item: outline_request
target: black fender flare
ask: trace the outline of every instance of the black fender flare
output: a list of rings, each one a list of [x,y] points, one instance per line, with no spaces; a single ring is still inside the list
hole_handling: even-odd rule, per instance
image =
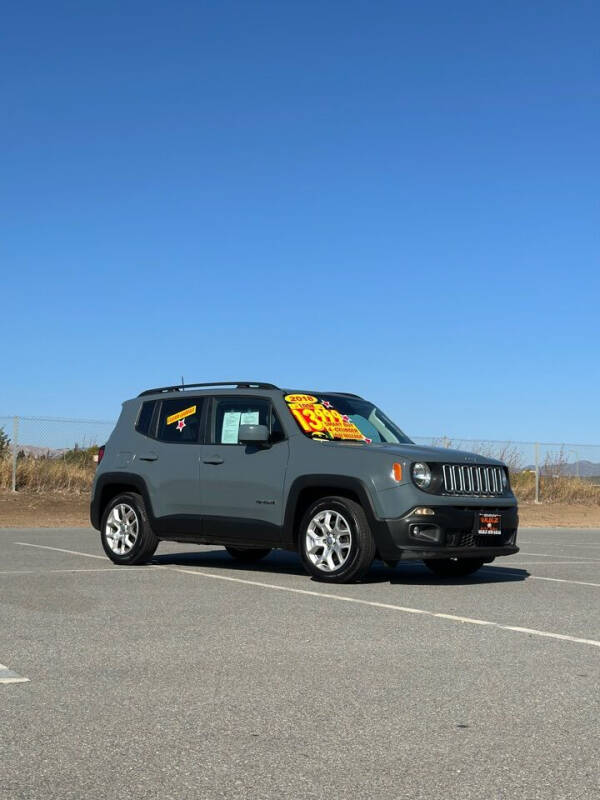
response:
[[[94,492],[90,506],[90,520],[92,525],[95,529],[100,530],[101,519],[105,504],[103,501],[106,489],[112,486],[122,486],[125,491],[128,488],[134,490],[142,496],[148,517],[153,528],[156,526],[156,519],[154,515],[150,497],[145,480],[141,476],[134,473],[117,471],[103,473],[98,477],[94,487]]]
[[[307,489],[325,490],[329,493],[334,494],[338,491],[353,493],[358,499],[367,517],[370,529],[374,537],[378,552],[382,558],[389,552],[394,552],[393,545],[386,523],[377,517],[369,490],[366,484],[358,478],[345,475],[327,474],[310,474],[296,478],[292,483],[288,492],[283,529],[283,546],[287,549],[296,550],[296,534],[297,510],[300,494]]]

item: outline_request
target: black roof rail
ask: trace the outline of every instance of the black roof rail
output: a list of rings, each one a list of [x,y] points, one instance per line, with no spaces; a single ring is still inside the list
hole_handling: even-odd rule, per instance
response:
[[[306,390],[293,390],[285,389],[286,394],[307,394],[319,396],[320,395],[333,395],[343,397],[347,397],[359,399],[364,399],[360,395],[352,393],[335,391],[328,391]]]
[[[273,384],[261,382],[235,381],[218,381],[218,382],[183,384],[153,388],[141,392],[138,397],[161,393],[184,390],[194,388],[210,387],[231,386],[240,389],[270,389],[277,390],[280,388]]]

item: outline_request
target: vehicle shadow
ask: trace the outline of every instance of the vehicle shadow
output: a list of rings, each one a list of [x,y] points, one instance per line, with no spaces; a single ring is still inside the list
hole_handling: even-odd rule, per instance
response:
[[[368,573],[360,582],[361,584],[382,583],[387,582],[393,585],[454,585],[458,586],[522,581],[527,579],[530,573],[526,570],[514,567],[506,567],[489,564],[483,567],[473,575],[455,578],[442,578],[432,574],[423,563],[418,561],[401,562],[394,569],[379,561],[375,561]],[[152,564],[162,566],[174,566],[203,568],[218,568],[259,575],[272,574],[287,574],[308,577],[297,555],[291,552],[280,550],[275,550],[262,560],[257,562],[246,563],[233,558],[222,548],[215,550],[158,554],[152,560]],[[312,578],[312,582],[319,583],[318,579]]]
[[[422,586],[429,585],[463,586],[468,585],[525,581],[530,574],[526,569],[500,567],[490,564],[483,567],[475,573],[468,576],[452,578],[436,577],[423,563],[417,562],[409,567],[408,564],[400,565],[388,575],[388,579],[391,584],[418,585]],[[372,576],[370,572],[365,582]]]
[[[151,563],[155,565],[163,565],[197,567],[208,567],[256,573],[275,573],[301,575],[307,576],[298,556],[290,552],[279,550],[274,550],[262,560],[255,562],[244,562],[231,557],[226,550],[220,548],[216,550],[173,553],[154,556]]]

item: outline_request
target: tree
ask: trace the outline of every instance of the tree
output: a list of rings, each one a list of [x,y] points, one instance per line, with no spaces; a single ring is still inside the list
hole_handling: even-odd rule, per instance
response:
[[[11,450],[11,441],[5,431],[3,427],[0,427],[0,458],[6,457],[10,454]]]

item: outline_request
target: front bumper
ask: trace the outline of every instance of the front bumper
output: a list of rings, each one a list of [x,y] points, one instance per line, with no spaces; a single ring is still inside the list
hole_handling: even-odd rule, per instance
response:
[[[396,519],[381,520],[378,547],[381,557],[387,560],[428,559],[456,557],[467,558],[479,558],[490,561],[498,556],[515,554],[519,549],[516,545],[518,522],[518,510],[516,505],[500,507],[478,506],[431,506],[436,513],[432,516],[415,515],[413,509],[403,517]],[[501,514],[501,534],[478,535],[479,512]]]

